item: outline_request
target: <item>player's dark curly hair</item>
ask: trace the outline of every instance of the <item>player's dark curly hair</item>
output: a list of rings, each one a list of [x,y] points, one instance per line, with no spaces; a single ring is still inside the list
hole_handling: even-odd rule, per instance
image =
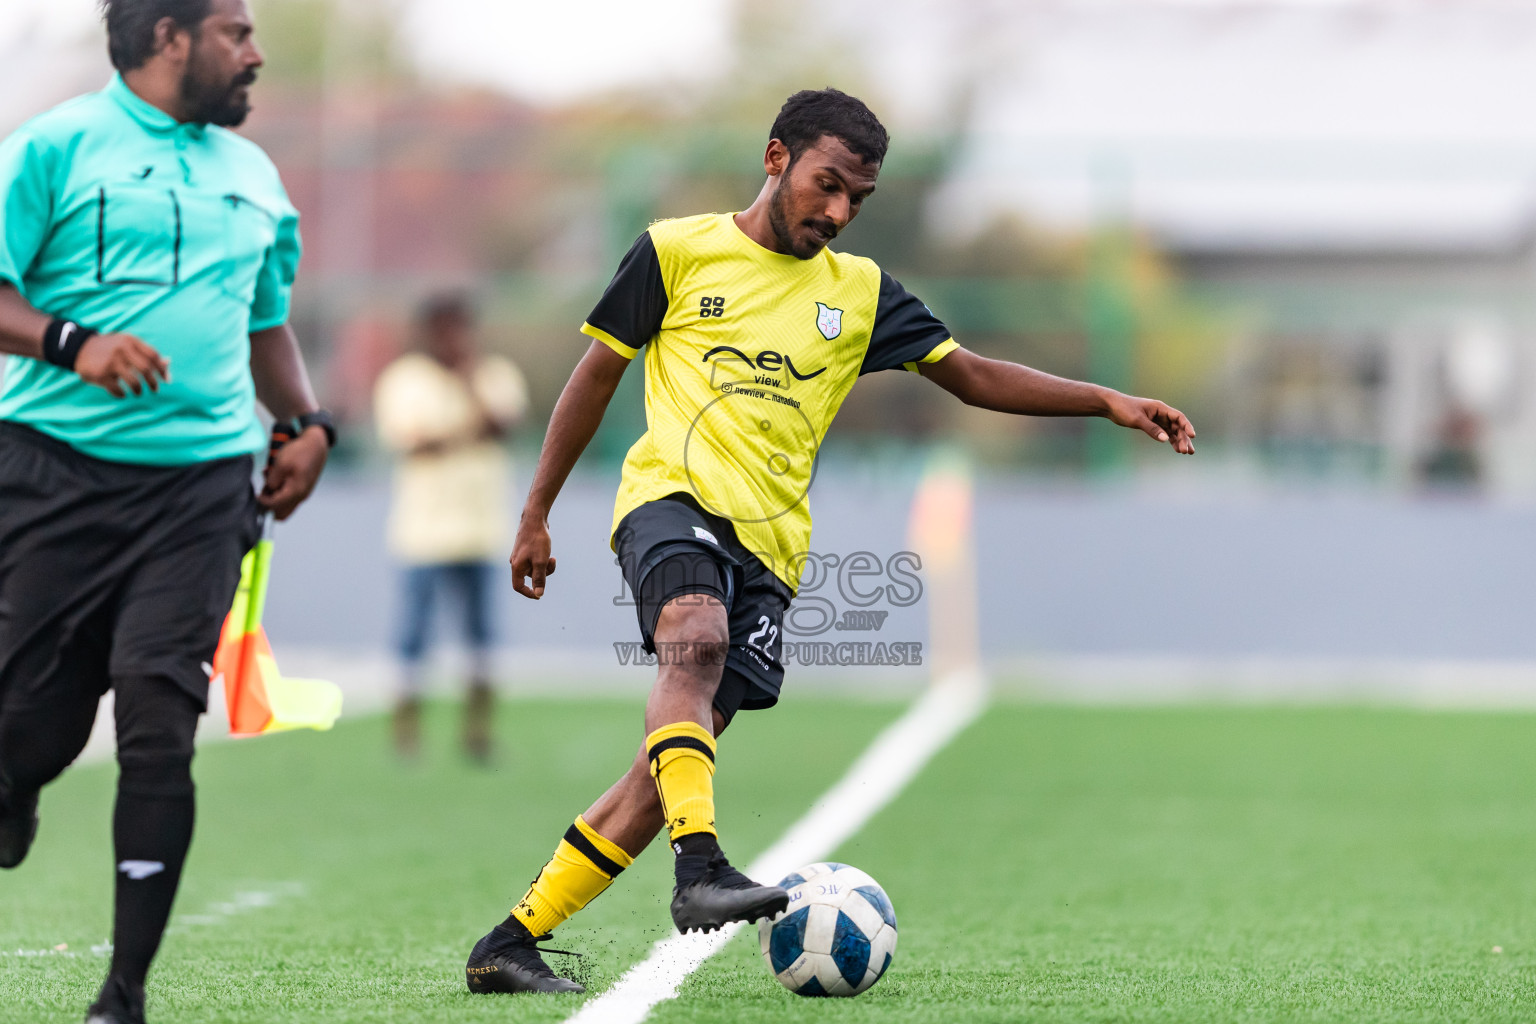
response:
[[[889,144],[888,133],[874,113],[860,100],[837,89],[829,87],[821,90],[802,90],[789,97],[777,115],[770,133],[770,139],[777,139],[789,149],[792,163],[806,149],[816,144],[823,136],[830,135],[840,140],[866,163],[882,164]]]
[[[101,0],[101,7],[107,30],[109,55],[112,64],[118,71],[128,71],[140,67],[154,55],[154,28],[161,19],[169,17],[195,35],[204,19],[210,14],[211,0]]]

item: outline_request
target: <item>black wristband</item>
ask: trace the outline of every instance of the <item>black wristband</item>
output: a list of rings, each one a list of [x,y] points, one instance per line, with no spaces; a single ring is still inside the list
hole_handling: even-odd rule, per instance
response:
[[[325,433],[329,448],[334,448],[338,438],[337,431],[331,414],[323,408],[314,412],[300,415],[296,419],[300,433],[312,426],[320,426]]]
[[[79,351],[88,340],[97,335],[96,331],[82,327],[75,322],[56,317],[46,328],[43,340],[43,358],[50,363],[68,370],[74,371]]]

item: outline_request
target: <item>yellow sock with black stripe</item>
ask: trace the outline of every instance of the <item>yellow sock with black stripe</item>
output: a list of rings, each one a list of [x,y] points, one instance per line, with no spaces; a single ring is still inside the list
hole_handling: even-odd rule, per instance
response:
[[[651,733],[645,741],[652,774],[657,784],[670,837],[674,842],[683,836],[704,833],[715,835],[715,811],[712,781],[715,765],[716,741],[709,731],[697,723],[685,721],[662,727]]]
[[[633,859],[619,847],[595,831],[582,817],[578,817],[558,845],[554,855],[541,871],[524,897],[511,911],[511,916],[536,936],[548,933],[580,910],[604,891],[618,874],[633,863]]]

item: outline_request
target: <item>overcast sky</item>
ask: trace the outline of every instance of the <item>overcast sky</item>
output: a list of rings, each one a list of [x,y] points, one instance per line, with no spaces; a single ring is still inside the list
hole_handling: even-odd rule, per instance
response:
[[[954,100],[967,82],[977,91],[955,173],[933,216],[963,232],[1012,207],[1041,222],[1077,227],[1118,208],[1166,237],[1216,244],[1497,244],[1536,222],[1536,2],[1465,0],[815,0],[817,44],[831,40],[874,78],[872,101],[903,138],[951,127]],[[350,0],[399,8],[420,66],[437,77],[494,84],[534,102],[559,103],[595,91],[672,77],[707,85],[753,55],[732,52],[730,0]],[[102,62],[94,0],[0,0],[0,132],[59,98],[44,83],[66,77],[76,89],[82,60],[91,77]]]
[[[403,13],[416,58],[430,71],[444,77],[495,84],[535,101],[558,102],[624,84],[667,76],[706,79],[730,66],[730,0],[349,0],[354,3],[392,6]],[[965,5],[948,0],[835,0],[821,9],[844,14],[843,26],[880,40],[882,49],[909,66],[922,58],[922,45],[946,28],[945,14]],[[63,45],[99,27],[98,0],[0,0],[0,54],[24,36],[41,47]],[[1423,5],[1424,0],[1225,0],[1135,0],[1144,5],[1237,10],[1276,6],[1302,8]],[[1088,9],[1122,6],[1123,0],[975,0],[974,8],[1021,6]]]
[[[684,76],[702,77],[721,71],[728,62],[729,4],[721,0],[438,0],[352,0],[357,3],[389,3],[403,12],[418,58],[427,69],[442,76],[495,83],[537,101],[562,101],[592,91],[658,76],[658,54],[686,55],[688,59],[664,61]],[[62,44],[99,26],[96,0],[0,0],[0,53],[23,34],[31,34],[41,45]]]
[[[1536,225],[1536,3],[1451,2],[1313,6],[1256,5],[1224,12],[1156,5],[1021,5],[987,33],[996,54],[984,69],[957,171],[934,215],[964,230],[1004,205],[1028,210],[1038,220],[1074,225],[1123,212],[1170,240],[1211,244],[1478,246],[1507,244]]]

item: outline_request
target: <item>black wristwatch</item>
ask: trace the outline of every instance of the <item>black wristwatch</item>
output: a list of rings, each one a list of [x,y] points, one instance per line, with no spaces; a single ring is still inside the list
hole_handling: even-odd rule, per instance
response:
[[[315,426],[321,427],[327,438],[328,447],[334,448],[338,440],[337,431],[332,416],[327,410],[321,409],[314,412],[303,414],[296,418],[296,422],[301,433],[310,427]]]

